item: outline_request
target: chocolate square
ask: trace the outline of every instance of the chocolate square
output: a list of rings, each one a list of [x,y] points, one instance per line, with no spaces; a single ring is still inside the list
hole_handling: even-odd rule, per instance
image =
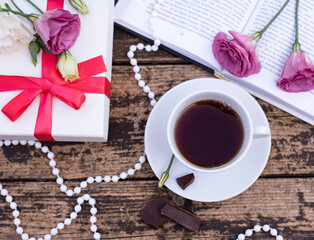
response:
[[[153,199],[148,202],[147,204],[142,210],[140,214],[140,216],[144,222],[153,227],[157,228],[162,225],[162,224],[168,220],[168,217],[165,216],[160,213],[162,212],[160,212],[163,206],[169,202],[168,198],[167,197],[163,197],[161,198]]]
[[[193,183],[195,178],[193,173],[186,175],[176,179],[177,182],[180,187],[184,190],[190,185]]]
[[[169,218],[178,223],[189,230],[194,231],[194,232],[199,230],[201,225],[201,219],[191,213],[172,204],[168,203],[161,209],[161,214]]]

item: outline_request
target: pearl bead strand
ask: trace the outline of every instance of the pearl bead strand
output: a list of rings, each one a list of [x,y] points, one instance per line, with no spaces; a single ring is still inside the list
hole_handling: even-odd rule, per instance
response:
[[[81,193],[82,189],[86,188],[89,184],[93,184],[94,182],[99,183],[104,181],[105,182],[117,182],[121,179],[125,179],[129,176],[130,176],[134,175],[136,171],[141,169],[142,168],[142,164],[145,163],[146,159],[145,154],[139,157],[138,161],[140,162],[134,165],[134,168],[130,168],[127,172],[123,172],[119,175],[115,175],[111,176],[107,175],[103,177],[102,176],[90,177],[80,183],[79,186],[75,187],[73,190],[68,188],[68,186],[64,184],[64,179],[59,175],[60,171],[59,170],[56,166],[56,161],[54,160],[54,156],[53,152],[51,152],[47,146],[42,146],[41,142],[33,141],[28,141],[28,144],[32,146],[35,145],[35,147],[39,149],[40,148],[42,152],[46,154],[49,160],[49,164],[52,168],[52,174],[56,176],[57,177],[56,181],[59,186],[60,184],[60,190],[65,193],[68,197],[72,197],[74,195]]]
[[[130,168],[127,172],[122,172],[119,176],[115,175],[111,176],[107,175],[103,177],[99,176],[93,177],[89,177],[72,190],[67,187],[64,183],[64,179],[59,175],[60,173],[59,169],[56,166],[56,162],[54,159],[54,153],[50,151],[47,146],[43,146],[41,142],[36,141],[32,140],[27,141],[25,140],[9,140],[1,141],[0,139],[0,147],[20,144],[25,145],[27,144],[41,150],[45,154],[49,160],[49,164],[52,168],[52,173],[57,177],[56,181],[60,186],[60,190],[66,194],[67,196],[72,197],[73,195],[81,193],[82,188],[86,188],[88,184],[98,183],[103,182],[117,182],[121,179],[125,179],[129,176],[134,175],[136,171],[140,170],[142,168],[142,164],[145,163],[146,159],[145,154],[139,157],[139,162],[134,165],[134,168]],[[61,230],[66,226],[71,224],[72,220],[76,219],[82,208],[81,206],[84,202],[88,202],[91,207],[90,212],[92,216],[90,218],[91,225],[90,229],[93,234],[94,240],[99,240],[101,236],[99,232],[97,232],[98,227],[95,224],[97,220],[96,216],[97,212],[95,205],[97,201],[88,194],[82,196],[77,198],[77,204],[74,208],[74,211],[70,215],[70,217],[65,219],[64,222],[58,223],[56,227],[51,229],[49,234],[45,234],[43,238],[39,238],[29,237],[28,233],[24,233],[23,227],[20,227],[21,221],[19,218],[20,212],[18,211],[17,204],[13,201],[13,197],[9,194],[7,189],[5,189],[0,183],[0,192],[1,196],[5,197],[6,202],[9,203],[10,207],[13,211],[14,220],[14,224],[16,227],[16,232],[20,235],[22,240],[49,240]]]
[[[280,235],[278,235],[278,231],[274,228],[272,228],[268,225],[262,225],[264,226],[256,225],[255,225],[253,229],[247,229],[243,235],[243,233],[239,234],[236,240],[243,240],[247,237],[248,237],[252,236],[254,232],[260,232],[262,229],[265,232],[269,232],[270,234],[276,238],[276,240],[283,240],[283,237]]]
[[[154,41],[153,45],[144,45],[143,43],[139,43],[136,45],[131,45],[127,54],[127,56],[130,60],[130,64],[133,66],[134,76],[135,78],[138,82],[138,86],[142,88],[145,93],[147,93],[148,97],[149,97],[151,106],[154,107],[157,102],[155,98],[155,92],[151,91],[150,87],[146,85],[145,81],[142,80],[142,77],[140,73],[140,68],[137,61],[134,57],[136,51],[139,50],[141,51],[144,50],[147,52],[151,52],[151,51],[155,52],[158,51],[160,44],[161,46],[161,41],[159,38],[159,34],[157,31],[156,22],[157,22],[156,18],[158,17],[158,11],[161,7],[161,4],[165,1],[163,0],[156,0],[156,1],[152,8],[150,20],[149,21],[152,32],[152,34],[155,40]]]
[[[50,240],[52,236],[57,235],[59,230],[61,230],[66,226],[64,225],[69,225],[73,222],[71,221],[77,218],[77,214],[82,210],[81,206],[85,201],[89,203],[90,206],[91,204],[91,209],[90,211],[92,215],[90,219],[91,225],[90,229],[94,234],[94,238],[95,240],[99,240],[100,239],[100,235],[97,231],[97,227],[95,224],[97,220],[95,216],[97,212],[97,210],[95,206],[96,201],[87,194],[86,193],[83,197],[79,197],[77,200],[78,204],[74,207],[74,211],[70,214],[70,217],[65,219],[64,222],[62,222],[58,223],[56,227],[51,229],[49,234],[45,234],[43,238],[38,238],[38,240]],[[1,195],[6,197],[6,202],[10,203],[10,207],[13,211],[14,220],[14,224],[16,227],[16,231],[20,236],[21,234],[21,239],[26,240],[36,240],[36,238],[32,237],[31,237],[26,233],[24,233],[24,231],[22,227],[20,227],[21,221],[19,218],[19,212],[17,209],[17,205],[14,201],[13,203],[13,198],[9,195],[7,189],[4,189],[0,183],[0,185]]]

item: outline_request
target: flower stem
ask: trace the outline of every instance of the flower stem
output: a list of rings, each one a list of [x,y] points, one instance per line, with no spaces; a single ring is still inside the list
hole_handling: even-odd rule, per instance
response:
[[[16,9],[19,9],[17,10],[21,13],[24,13],[16,4],[13,0],[11,0],[12,4],[14,5]]]
[[[293,45],[293,48],[295,52],[299,51],[300,49],[299,38],[298,34],[299,36],[299,27],[298,20],[299,4],[299,0],[296,1],[295,18],[295,41]]]
[[[167,169],[161,176],[158,186],[160,187],[158,188],[161,188],[167,180],[169,176],[169,172],[173,162],[174,156],[173,154],[172,156]]]
[[[34,17],[34,15],[32,14],[26,14],[22,12],[12,10],[10,7],[6,9],[4,8],[0,9],[4,12],[12,12],[14,14],[19,15],[26,18],[30,19],[30,17]]]
[[[281,8],[276,14],[268,23],[262,30],[254,34],[255,35],[257,36],[254,39],[257,41],[261,38],[263,34],[268,28],[276,19],[281,13],[287,5],[288,4],[290,0],[287,0],[283,6]]]
[[[41,9],[30,0],[25,0],[29,3],[35,8],[42,14],[44,13]]]

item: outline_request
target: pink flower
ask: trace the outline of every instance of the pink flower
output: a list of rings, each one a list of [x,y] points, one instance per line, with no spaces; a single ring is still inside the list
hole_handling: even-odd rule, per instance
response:
[[[277,82],[277,86],[283,90],[289,92],[297,92],[308,91],[314,89],[314,66],[310,58],[302,51],[298,49],[298,50],[292,52],[292,53],[288,58],[285,63],[283,71],[281,76]]]
[[[220,32],[215,36],[212,47],[213,51],[215,57],[222,67],[232,74],[238,77],[246,77],[260,72],[261,68],[261,64],[258,58],[257,53],[257,42],[258,41],[254,40],[255,36],[242,34],[234,31],[228,31],[235,39],[229,39],[225,33]]]
[[[55,10],[48,11],[40,16],[34,20],[36,30],[38,34],[41,38],[49,50],[54,54],[59,54],[72,47],[74,44],[79,34],[81,26],[80,20],[78,14],[71,14],[69,11],[61,9],[53,9]]]

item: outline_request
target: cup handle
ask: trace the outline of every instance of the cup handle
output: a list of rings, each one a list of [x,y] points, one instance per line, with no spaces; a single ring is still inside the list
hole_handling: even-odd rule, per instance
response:
[[[266,126],[260,126],[255,128],[254,127],[253,134],[253,138],[258,138],[265,137],[270,135],[270,128]]]

